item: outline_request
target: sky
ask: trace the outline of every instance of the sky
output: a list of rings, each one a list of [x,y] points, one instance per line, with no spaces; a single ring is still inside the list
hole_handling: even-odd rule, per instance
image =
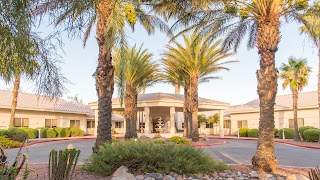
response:
[[[258,98],[257,91],[257,82],[255,73],[259,67],[259,57],[256,49],[247,50],[246,45],[246,40],[245,38],[236,55],[231,58],[240,61],[226,66],[230,68],[230,71],[221,71],[215,75],[223,77],[219,80],[213,80],[208,83],[199,84],[199,97],[207,98],[225,102],[235,105],[242,104]],[[67,100],[67,97],[76,95],[86,103],[97,101],[97,98],[94,79],[92,76],[97,65],[98,48],[93,32],[84,49],[82,39],[69,40],[66,34],[62,37],[64,43],[63,47],[63,51],[59,50],[63,63],[59,64],[62,74],[71,82],[66,85],[68,92],[64,94],[63,98]],[[289,57],[293,56],[297,58],[306,58],[313,71],[309,79],[309,83],[303,90],[303,92],[313,91],[317,91],[317,74],[318,66],[317,51],[306,35],[300,35],[298,30],[299,26],[293,22],[289,24],[282,24],[281,31],[281,40],[278,51],[276,54],[276,67],[280,67],[282,63],[286,63]],[[133,45],[136,44],[140,46],[141,44],[151,52],[153,53],[153,60],[160,62],[161,56],[160,54],[165,50],[165,46],[169,40],[166,36],[158,31],[152,36],[148,36],[146,32],[137,24],[135,31],[133,33],[128,29],[129,44]],[[146,89],[146,93],[162,92],[167,93],[174,93],[174,88],[171,84],[158,83]],[[21,85],[21,91],[26,92],[33,93],[34,89],[32,82],[27,82],[24,80]],[[278,95],[291,93],[289,89],[283,90],[281,84],[284,81],[278,80]],[[0,80],[0,89],[5,89],[12,88],[12,84],[6,84]],[[53,27],[49,26],[44,26],[39,29],[45,33],[52,31]],[[118,96],[117,89],[115,86],[114,98]]]

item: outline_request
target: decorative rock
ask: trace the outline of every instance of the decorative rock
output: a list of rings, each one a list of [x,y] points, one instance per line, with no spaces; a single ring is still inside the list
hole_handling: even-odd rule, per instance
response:
[[[201,179],[202,180],[210,180],[210,177],[208,175],[204,175]]]
[[[143,180],[154,180],[156,179],[152,177],[148,177]]]
[[[240,179],[238,180],[242,180],[246,179],[242,176],[237,177]]]
[[[273,175],[266,173],[260,173],[259,178],[260,179],[264,180],[268,180],[273,177]]]
[[[124,166],[122,166],[118,168],[113,174],[111,178],[111,180],[136,180],[134,176],[130,173],[128,173],[128,168]]]
[[[303,175],[299,174],[292,174],[286,177],[288,178],[285,179],[290,180],[310,180],[310,179]]]
[[[139,175],[134,178],[137,180],[144,180],[144,175]]]
[[[226,173],[219,173],[217,174],[221,177],[225,177],[226,175]]]
[[[275,178],[277,179],[275,180],[283,180],[285,179],[280,176],[279,176]]]
[[[237,171],[236,174],[237,176],[241,176],[241,172],[239,171]]]
[[[163,180],[168,180],[173,176],[167,175],[165,176],[164,176]]]
[[[169,180],[176,180],[176,178],[174,177],[170,177]]]
[[[158,176],[158,174],[156,173],[149,173],[148,176],[149,177],[157,178]]]
[[[256,171],[251,171],[250,173],[251,177],[255,178],[260,176],[259,175]]]
[[[183,180],[183,177],[180,175],[179,174],[176,178],[176,180]]]
[[[161,175],[157,177],[156,180],[163,180],[163,179],[162,175]]]
[[[233,172],[230,170],[224,170],[225,173],[230,174]]]

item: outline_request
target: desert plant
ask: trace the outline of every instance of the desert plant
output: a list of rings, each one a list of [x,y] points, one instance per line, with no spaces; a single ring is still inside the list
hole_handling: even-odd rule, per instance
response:
[[[56,138],[57,137],[57,133],[53,128],[49,128],[46,133],[48,139],[49,138]]]
[[[65,137],[66,135],[66,129],[65,128],[61,128],[57,127],[53,129],[57,132],[57,137]]]
[[[160,144],[164,144],[165,142],[166,141],[162,140],[158,139],[160,140],[154,140],[153,143]]]
[[[159,134],[155,134],[153,138],[156,139],[161,138],[163,137]]]
[[[14,163],[10,166],[8,164],[10,163],[7,161],[7,157],[4,152],[4,151],[1,146],[0,149],[0,153],[1,151],[0,160],[0,179],[3,180],[15,180],[21,169],[25,164],[25,170],[23,174],[23,180],[27,179],[27,177],[29,173],[27,160],[27,156],[25,153],[23,156],[21,153],[22,148],[26,142],[25,140],[23,143],[20,143],[21,145],[19,150],[15,158],[15,159]],[[20,163],[21,155],[22,157],[22,159]]]
[[[0,136],[5,136],[7,132],[6,130],[0,130]]]
[[[123,165],[129,168],[130,172],[153,172],[167,174],[171,172],[175,172],[182,175],[185,174],[191,174],[206,173],[223,170],[227,168],[226,164],[215,160],[206,154],[203,149],[190,146],[183,146],[170,143],[159,144],[148,141],[124,141],[114,144],[106,143],[100,146],[98,153],[91,156],[84,165],[83,169],[101,175],[110,175],[119,167]]]
[[[72,127],[70,128],[71,136],[71,137],[75,137],[82,136],[84,135],[84,131],[77,127]]]
[[[72,178],[73,173],[77,163],[80,152],[80,150],[77,150],[73,148],[74,149],[67,149],[58,151],[54,150],[53,149],[50,153],[49,160],[49,180],[71,180]]]
[[[239,131],[239,136],[242,137],[248,137],[248,134],[247,133],[249,129],[247,128],[240,128]]]
[[[11,148],[13,148],[20,147],[22,143],[18,141],[15,141],[10,139],[5,136],[0,136],[0,147]]]
[[[286,139],[293,139],[294,135],[294,129],[288,128],[284,128],[284,129],[280,129],[278,133],[279,134],[279,138],[281,138],[282,140],[283,136],[283,130],[284,130],[285,138]]]
[[[299,133],[303,139],[304,140],[305,140],[304,133],[303,135],[304,131],[305,131],[309,129],[318,129],[312,126],[304,126],[299,128]]]
[[[20,129],[24,130],[27,134],[27,138],[30,139],[35,139],[37,136],[37,130],[27,127],[21,127]]]
[[[310,170],[312,171],[308,172],[310,180],[320,180],[320,171],[319,167],[314,168],[316,169],[312,169]]]
[[[307,129],[309,130],[305,130],[303,133],[306,141],[312,142],[316,142],[319,141],[320,133],[320,129]]]
[[[182,137],[176,136],[172,136],[174,137],[171,137],[169,141],[172,142],[176,143],[177,144],[191,144],[191,142],[185,139],[180,138]]]
[[[14,128],[9,128],[7,131],[7,135],[10,139],[21,142],[24,142],[25,138],[26,140],[28,136],[26,132],[23,130],[16,127],[12,127]]]
[[[257,138],[259,134],[259,130],[257,129],[249,129],[247,132],[248,137],[253,137]]]

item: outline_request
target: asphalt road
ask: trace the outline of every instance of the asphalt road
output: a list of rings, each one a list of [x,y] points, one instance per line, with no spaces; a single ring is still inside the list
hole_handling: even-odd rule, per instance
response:
[[[251,159],[255,152],[256,148],[256,141],[248,140],[226,140],[227,144],[217,146],[207,147],[205,148],[208,153],[217,159],[221,160],[229,164],[251,164]],[[52,149],[61,150],[59,149],[64,149],[71,143],[75,148],[82,150],[79,158],[79,162],[84,162],[86,158],[88,158],[92,152],[92,148],[94,144],[95,140],[70,140],[68,141],[63,141],[42,143],[33,145],[28,147],[23,150],[23,152],[27,152],[29,157],[29,163],[39,163],[48,162],[49,154]],[[287,166],[291,166],[310,167],[320,166],[320,150],[303,148],[282,144],[276,143],[276,156],[279,165]],[[18,150],[17,149],[5,150],[8,155],[9,162],[11,163],[15,156]]]

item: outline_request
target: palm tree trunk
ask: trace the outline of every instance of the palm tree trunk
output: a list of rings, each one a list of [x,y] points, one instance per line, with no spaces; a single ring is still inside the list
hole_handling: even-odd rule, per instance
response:
[[[298,119],[297,112],[298,98],[298,94],[297,89],[293,89],[292,92],[293,101],[293,105],[294,121],[294,141],[301,141],[299,134],[298,127]]]
[[[318,49],[318,64],[319,62],[318,66],[319,64],[318,71],[318,100],[319,114],[319,119],[318,117],[319,121],[319,129],[320,127],[320,44],[319,42]]]
[[[14,86],[12,98],[12,104],[11,113],[9,125],[9,129],[11,127],[13,127],[13,125],[15,114],[16,109],[17,105],[18,97],[20,82],[20,74],[17,74],[15,75]]]
[[[134,89],[131,84],[126,84],[125,104],[125,110],[124,108],[125,114],[126,128],[125,139],[127,139],[134,138],[136,133],[135,132],[135,109],[135,100],[136,98]]]
[[[192,77],[191,78],[191,83],[190,81],[191,86],[190,93],[191,97],[190,98],[192,102],[191,103],[192,121],[192,131],[191,138],[192,136],[192,141],[195,142],[199,141],[199,137],[198,122],[198,77],[194,76]]]
[[[96,89],[98,96],[98,117],[97,136],[95,144],[93,148],[93,152],[97,154],[99,146],[106,142],[111,142],[112,138],[111,134],[112,108],[112,97],[114,89],[114,68],[112,65],[111,49],[106,46],[105,43],[107,41],[105,32],[106,22],[106,17],[102,17],[101,15],[98,15],[98,18],[96,34],[96,39],[99,47],[98,64],[95,74],[96,84]]]
[[[280,25],[279,19],[279,15],[275,14],[270,15],[258,21],[257,40],[257,45],[258,51],[260,55],[260,69],[256,72],[257,76],[258,84],[257,91],[259,96],[260,102],[259,136],[258,138],[256,154],[253,156],[252,161],[253,168],[259,171],[274,172],[276,169],[277,162],[274,151],[275,147],[274,138],[274,109],[275,101],[277,90],[277,71],[275,67],[275,53],[277,50],[280,38],[280,33],[279,29]]]
[[[187,102],[188,96],[188,90],[186,85],[184,88],[184,105],[183,109],[184,113],[184,131],[183,136],[186,137],[187,137],[189,133],[188,130],[188,100]]]
[[[180,94],[180,85],[176,84],[175,85],[175,94]]]

